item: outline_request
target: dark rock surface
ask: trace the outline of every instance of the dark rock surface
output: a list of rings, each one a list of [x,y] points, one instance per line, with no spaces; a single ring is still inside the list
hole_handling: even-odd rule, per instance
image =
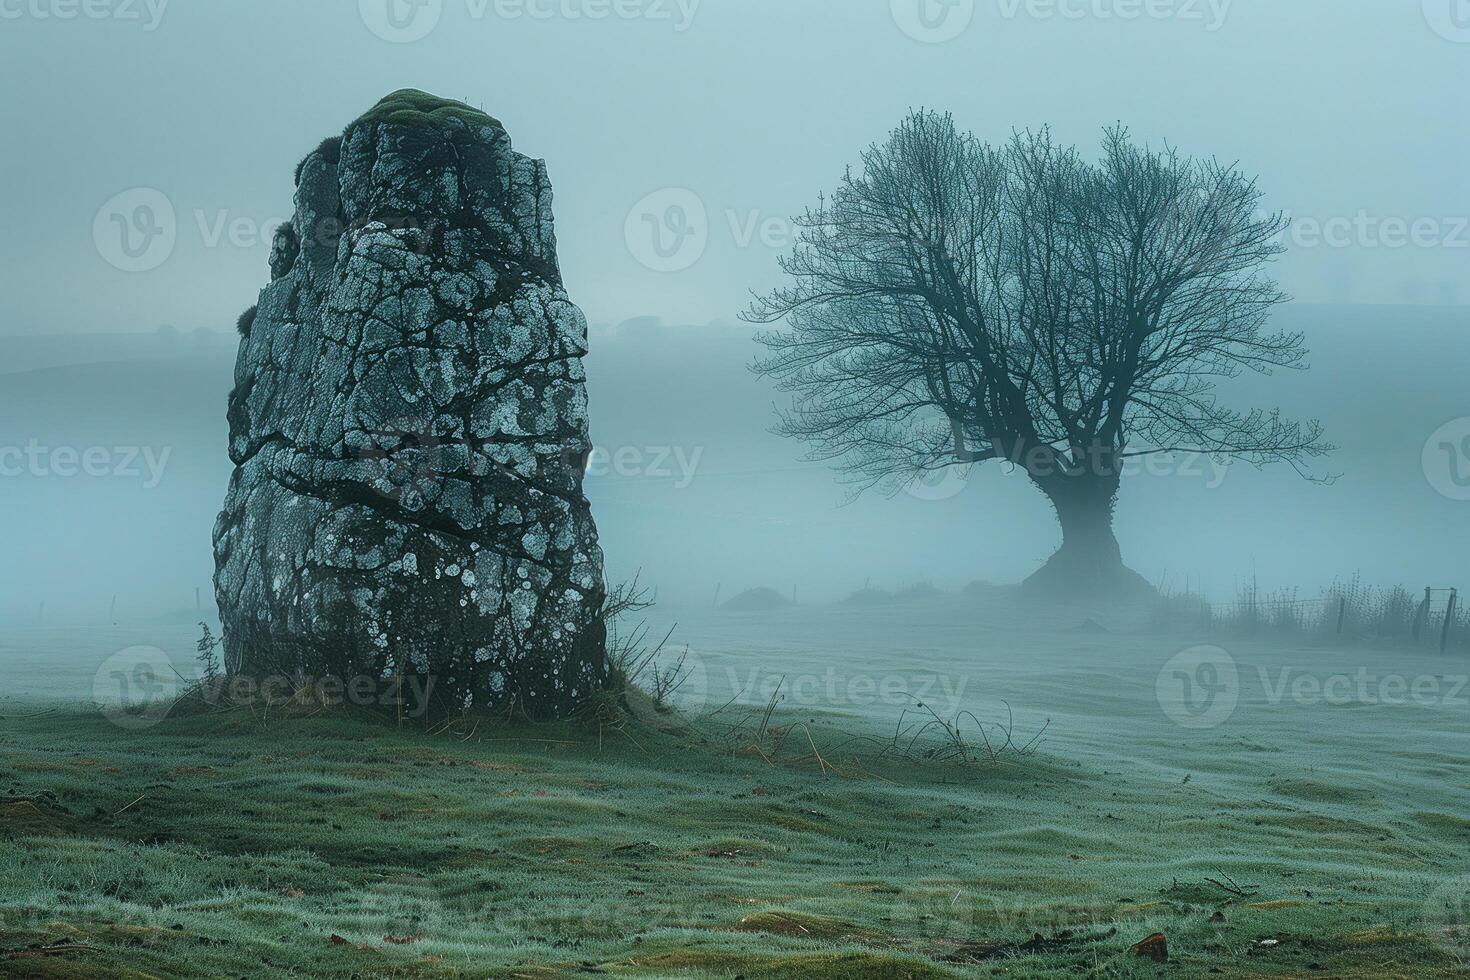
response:
[[[549,184],[544,164],[515,153],[501,124],[474,109],[409,90],[394,94],[307,157],[298,170],[294,219],[276,234],[270,261],[272,277],[242,338],[229,407],[231,457],[236,467],[213,537],[227,668],[241,674],[433,679],[432,700],[446,707],[519,705],[535,716],[563,715],[606,679],[603,560],[581,481],[589,440],[582,357],[586,351],[586,321],[564,291],[557,260]]]

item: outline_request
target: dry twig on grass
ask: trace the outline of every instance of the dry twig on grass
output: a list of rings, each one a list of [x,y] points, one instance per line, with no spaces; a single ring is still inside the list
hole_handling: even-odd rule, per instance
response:
[[[1253,897],[1258,891],[1260,887],[1253,885],[1240,886],[1231,876],[1220,871],[1220,876],[1226,880],[1224,882],[1210,877],[1203,879],[1206,883],[1234,897],[1243,898]]]
[[[914,708],[905,708],[895,726],[894,735],[884,747],[883,754],[912,760],[917,759],[973,765],[981,762],[993,764],[1008,756],[1024,758],[1035,754],[1050,723],[1049,719],[1038,732],[1022,745],[1015,740],[1013,712],[1009,704],[1003,701],[1007,712],[1006,722],[983,723],[969,710],[958,712],[953,721],[946,720],[929,704],[907,694],[914,702]],[[967,737],[964,723],[967,719],[975,735]],[[920,716],[917,722],[908,722],[911,714]]]

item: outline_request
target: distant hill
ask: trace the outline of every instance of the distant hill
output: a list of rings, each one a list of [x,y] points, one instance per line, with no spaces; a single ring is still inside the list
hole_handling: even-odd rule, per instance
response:
[[[194,355],[210,352],[227,353],[232,357],[238,340],[233,334],[207,330],[185,331],[165,330],[146,333],[108,333],[57,335],[0,335],[0,374],[74,365],[124,360],[152,359]]]

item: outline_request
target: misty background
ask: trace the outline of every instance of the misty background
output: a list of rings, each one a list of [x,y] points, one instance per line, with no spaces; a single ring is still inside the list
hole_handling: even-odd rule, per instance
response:
[[[102,0],[83,9],[54,0],[0,6],[0,64],[13,95],[0,106],[9,233],[0,242],[0,450],[1,621],[20,626],[193,618],[196,587],[210,606],[210,532],[229,477],[224,413],[235,351],[234,321],[267,280],[270,230],[289,215],[296,161],[388,92],[408,85],[478,105],[504,122],[519,150],[549,161],[566,287],[594,325],[588,366],[593,438],[600,451],[587,484],[614,580],[638,572],[676,606],[765,585],[819,603],[863,587],[1017,581],[1036,569],[1060,541],[1048,504],[1021,476],[994,465],[887,498],[872,492],[853,501],[832,471],[768,432],[780,394],[747,370],[759,350],[737,318],[751,292],[775,285],[793,214],[810,204],[914,105],[945,109],[986,140],[1041,123],[1090,151],[1103,125],[1122,120],[1143,140],[1239,162],[1295,223],[1275,272],[1295,300],[1275,322],[1307,333],[1312,370],[1239,380],[1224,399],[1321,419],[1340,451],[1315,470],[1333,483],[1194,460],[1125,479],[1116,522],[1126,561],[1154,582],[1226,596],[1245,578],[1312,596],[1339,575],[1387,586],[1462,585],[1470,528],[1446,458],[1437,471],[1431,434],[1470,413],[1466,394],[1470,133],[1460,121],[1470,66],[1470,26],[1452,0],[1384,4],[1375,0],[1181,0],[1138,6],[1126,0],[960,0],[943,19],[920,19],[920,0],[625,0],[450,0],[330,3]],[[160,233],[138,255],[121,248],[111,216],[129,220],[147,203]],[[44,461],[8,470],[17,450]]]

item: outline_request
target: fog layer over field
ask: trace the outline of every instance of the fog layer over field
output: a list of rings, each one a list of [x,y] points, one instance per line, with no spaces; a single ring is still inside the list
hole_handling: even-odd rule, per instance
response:
[[[1060,538],[1048,505],[1022,475],[995,464],[888,497],[874,490],[854,500],[828,465],[803,461],[803,447],[768,434],[781,394],[746,370],[757,351],[744,328],[662,326],[645,321],[594,328],[588,368],[595,445],[589,488],[614,581],[641,572],[667,605],[703,605],[751,587],[769,586],[809,603],[835,600],[866,584],[890,589],[927,580],[950,590],[977,579],[1014,583],[1034,570]],[[1333,483],[1309,483],[1286,468],[1263,471],[1186,457],[1126,477],[1118,508],[1118,531],[1128,563],[1157,584],[1203,587],[1219,600],[1253,575],[1264,588],[1301,587],[1304,598],[1356,571],[1372,584],[1455,585],[1470,538],[1456,502],[1435,489],[1452,484],[1448,458],[1429,447],[1430,472],[1425,474],[1425,443],[1442,424],[1463,414],[1458,366],[1470,361],[1470,342],[1462,309],[1291,306],[1277,317],[1279,325],[1307,331],[1312,370],[1238,382],[1237,404],[1279,405],[1289,414],[1320,416],[1340,451],[1315,471]],[[10,625],[100,625],[109,619],[127,624],[164,616],[192,621],[196,586],[208,611],[212,565],[208,538],[229,475],[224,409],[235,345],[224,335],[0,339],[0,446],[13,447],[5,463],[3,536],[12,559],[0,567],[0,613]]]

